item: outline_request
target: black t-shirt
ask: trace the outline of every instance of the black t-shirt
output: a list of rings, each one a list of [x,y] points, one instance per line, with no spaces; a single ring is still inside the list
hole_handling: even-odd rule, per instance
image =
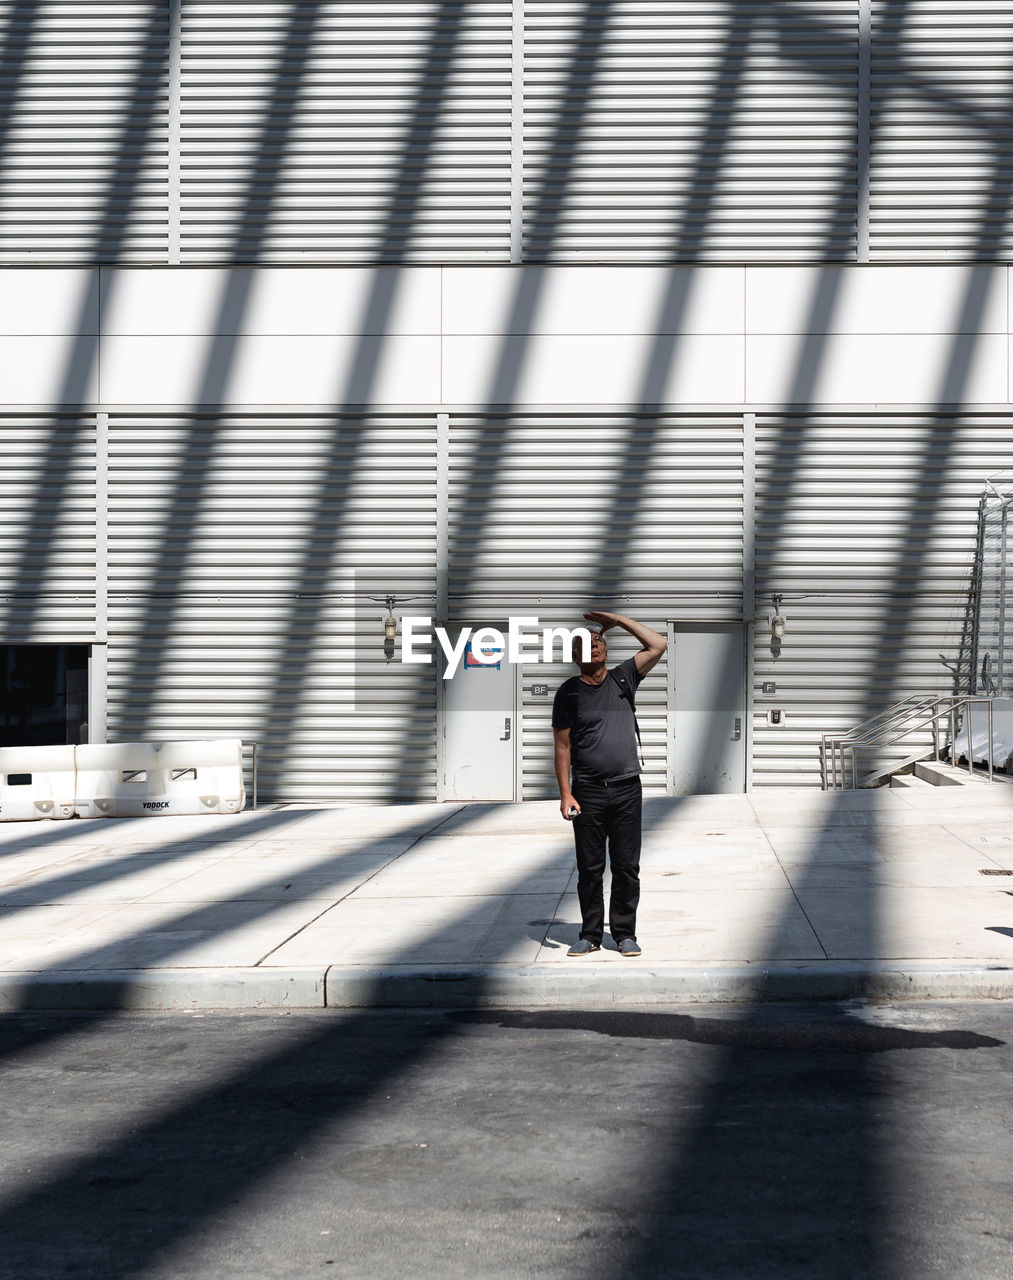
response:
[[[600,685],[591,685],[574,675],[558,688],[554,700],[552,721],[554,729],[570,729],[572,781],[619,781],[639,775],[640,771],[632,698],[643,677],[638,673],[634,659],[629,658],[611,670]]]

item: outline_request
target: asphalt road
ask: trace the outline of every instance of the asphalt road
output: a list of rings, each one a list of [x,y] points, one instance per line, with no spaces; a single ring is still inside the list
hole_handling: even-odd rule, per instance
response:
[[[0,1276],[17,1280],[346,1276],[364,1280],[389,1277],[566,1277],[858,1280],[868,1278],[1008,1280],[1013,1273],[1013,1142],[1013,1005],[688,1006],[669,1012],[403,1012],[197,1015],[19,1014],[0,1020],[0,1120],[3,1136]]]

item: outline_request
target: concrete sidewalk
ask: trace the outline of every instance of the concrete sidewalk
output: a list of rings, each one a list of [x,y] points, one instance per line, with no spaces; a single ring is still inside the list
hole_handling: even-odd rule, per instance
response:
[[[565,956],[579,929],[571,833],[553,803],[264,809],[231,817],[117,819],[0,825],[0,1008],[222,1008],[476,1004],[592,1006],[722,1000],[877,997],[1013,997],[1013,874],[1013,823],[1013,785],[982,785],[833,793],[791,789],[647,801],[639,928],[643,957],[622,959],[611,944],[585,960]]]

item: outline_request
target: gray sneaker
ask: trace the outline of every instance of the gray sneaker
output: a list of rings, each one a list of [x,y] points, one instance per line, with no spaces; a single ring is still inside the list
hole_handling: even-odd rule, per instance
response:
[[[635,937],[625,937],[618,945],[619,952],[622,956],[633,957],[641,955],[642,951]]]
[[[570,947],[567,953],[568,956],[584,956],[600,950],[600,944],[592,942],[591,940],[585,938],[581,938]]]

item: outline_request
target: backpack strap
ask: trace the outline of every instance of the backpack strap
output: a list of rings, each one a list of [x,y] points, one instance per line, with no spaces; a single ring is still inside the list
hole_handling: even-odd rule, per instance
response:
[[[621,695],[629,704],[633,715],[634,725],[638,744],[641,768],[646,768],[643,753],[641,734],[637,717],[634,696],[634,692],[626,678],[618,675],[614,671],[609,673],[619,687]]]

